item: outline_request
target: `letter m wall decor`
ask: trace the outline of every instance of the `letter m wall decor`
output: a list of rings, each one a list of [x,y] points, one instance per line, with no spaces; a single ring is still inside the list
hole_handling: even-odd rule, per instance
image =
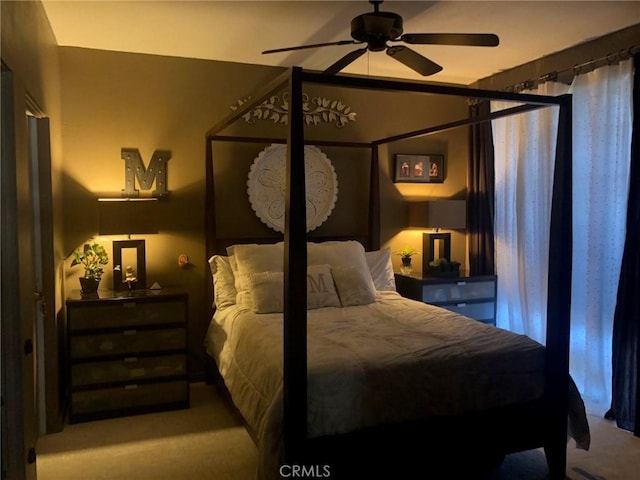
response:
[[[171,152],[164,150],[155,150],[147,168],[146,169],[139,152],[137,149],[125,148],[121,148],[121,157],[125,162],[125,187],[122,191],[122,197],[138,197],[140,192],[136,188],[135,179],[137,178],[140,189],[145,190],[150,190],[155,180],[156,188],[151,195],[154,197],[159,197],[167,195],[167,163],[171,156]]]

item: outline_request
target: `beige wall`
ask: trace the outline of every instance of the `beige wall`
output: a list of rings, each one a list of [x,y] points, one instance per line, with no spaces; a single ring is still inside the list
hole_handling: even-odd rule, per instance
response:
[[[209,61],[63,47],[60,51],[62,80],[64,163],[64,201],[65,247],[68,252],[80,246],[95,234],[96,199],[101,196],[119,196],[124,184],[124,163],[120,156],[121,147],[138,148],[146,165],[156,149],[170,150],[173,155],[167,166],[169,196],[160,200],[160,234],[131,237],[145,239],[147,251],[147,284],[157,281],[163,286],[175,285],[186,289],[190,296],[190,343],[193,373],[202,372],[204,356],[202,343],[208,322],[204,281],[210,277],[205,252],[205,133],[218,121],[230,112],[230,106],[279,73],[277,68]],[[395,249],[412,240],[396,236],[406,225],[406,199],[444,198],[465,193],[467,143],[466,128],[445,134],[396,144],[384,149],[382,159],[383,224],[382,243]],[[308,91],[309,95],[339,99],[357,113],[356,120],[341,129],[332,124],[308,127],[307,137],[365,141],[462,118],[466,115],[466,103],[426,95],[400,96],[386,93],[373,98],[370,92],[317,87]],[[231,236],[258,236],[273,233],[253,214],[246,192],[247,174],[254,159],[266,145],[215,143],[214,148],[218,232]],[[337,171],[339,188],[337,209],[315,233],[338,235],[366,231],[366,220],[368,184],[359,180],[368,176],[368,152],[364,149],[324,148]],[[448,161],[448,176],[443,184],[420,185],[394,184],[390,179],[394,153],[445,153]],[[283,136],[287,132],[270,120],[248,125],[242,122],[229,129],[230,134]],[[67,268],[65,278],[70,288],[76,288],[79,270]],[[180,253],[187,253],[191,262],[190,268],[179,269],[177,260]],[[457,256],[464,257],[463,238],[453,240]],[[101,286],[107,290],[113,284],[109,267]],[[113,236],[98,239],[111,252]]]
[[[573,67],[612,55],[619,52],[627,52],[630,47],[634,46],[638,47],[640,35],[640,23],[621,30],[530,62],[504,71],[478,81],[474,83],[473,87],[487,89],[500,90],[555,72],[559,72],[558,81],[570,83],[573,76]]]

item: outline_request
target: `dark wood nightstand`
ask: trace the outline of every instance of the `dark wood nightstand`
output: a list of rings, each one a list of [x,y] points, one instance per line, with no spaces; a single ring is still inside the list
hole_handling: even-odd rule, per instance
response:
[[[425,276],[420,273],[405,274],[395,273],[395,280],[398,293],[405,297],[446,308],[482,322],[495,326],[496,308],[496,276],[448,277],[437,277]]]
[[[187,333],[188,295],[179,291],[164,289],[158,291],[146,290],[119,293],[101,292],[94,296],[82,296],[78,290],[66,300],[67,316],[67,367],[69,410],[69,423],[163,410],[189,407]]]

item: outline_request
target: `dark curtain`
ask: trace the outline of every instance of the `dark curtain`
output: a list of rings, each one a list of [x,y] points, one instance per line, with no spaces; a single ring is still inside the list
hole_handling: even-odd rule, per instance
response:
[[[637,389],[640,384],[640,336],[640,157],[640,55],[634,55],[633,105],[633,123],[631,149],[630,180],[626,226],[626,236],[620,276],[614,320],[612,348],[613,352],[612,359],[613,372],[612,379],[612,409],[606,414],[607,418],[615,418],[618,427],[634,432],[635,435],[640,437],[640,396]]]
[[[470,147],[468,175],[467,230],[469,238],[469,265],[470,275],[493,275],[495,271],[494,222],[494,198],[495,186],[494,163],[494,150],[491,123],[487,121],[470,126]],[[479,101],[471,104],[469,113],[473,117],[480,117],[490,115],[490,101]]]

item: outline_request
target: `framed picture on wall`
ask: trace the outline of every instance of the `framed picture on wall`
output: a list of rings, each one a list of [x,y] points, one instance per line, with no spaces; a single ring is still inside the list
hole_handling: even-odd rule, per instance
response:
[[[414,154],[397,154],[395,157],[394,182],[397,183],[442,183],[444,180],[444,174],[445,162],[444,155],[438,154],[430,154],[426,155]]]

